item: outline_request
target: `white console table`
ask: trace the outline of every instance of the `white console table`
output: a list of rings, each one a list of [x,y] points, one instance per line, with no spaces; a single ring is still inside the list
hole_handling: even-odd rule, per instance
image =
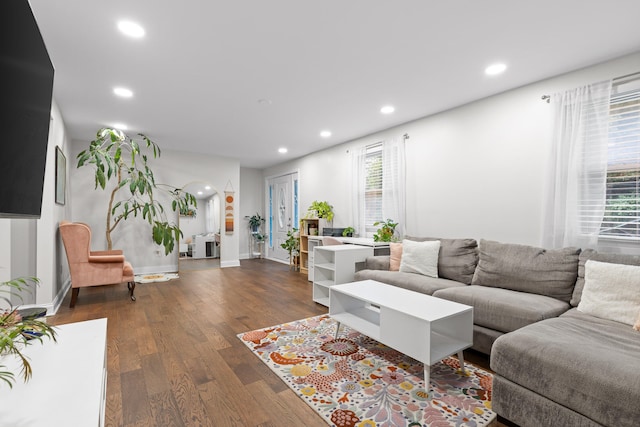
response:
[[[106,397],[106,340],[107,320],[106,318],[57,326],[57,343],[44,337],[43,343],[36,342],[26,347],[23,353],[29,357],[34,376],[25,384],[19,374],[20,361],[11,357],[5,358],[0,364],[7,365],[11,371],[15,373],[15,382],[12,389],[4,383],[0,384],[0,425],[5,426],[35,427],[46,426],[103,426]]]

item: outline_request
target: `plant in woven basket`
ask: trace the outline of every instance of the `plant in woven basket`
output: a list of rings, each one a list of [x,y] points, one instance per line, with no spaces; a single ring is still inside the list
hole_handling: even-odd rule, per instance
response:
[[[0,356],[9,357],[17,357],[21,363],[20,375],[25,382],[31,378],[33,372],[29,360],[23,353],[24,347],[36,341],[43,342],[43,336],[56,341],[56,333],[53,327],[44,322],[21,315],[19,310],[11,304],[10,299],[6,295],[12,293],[22,299],[19,294],[27,289],[26,286],[30,283],[39,284],[38,278],[18,278],[5,282],[0,282],[0,298],[10,305],[5,309],[0,309]],[[15,374],[7,369],[6,365],[0,365],[0,382],[4,382],[12,388],[15,381]]]

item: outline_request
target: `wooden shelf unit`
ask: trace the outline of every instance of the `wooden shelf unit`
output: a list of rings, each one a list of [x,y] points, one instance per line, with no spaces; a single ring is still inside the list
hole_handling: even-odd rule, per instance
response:
[[[315,229],[318,230],[319,224],[319,218],[304,218],[300,220],[300,226],[299,230],[300,234],[300,240],[299,244],[300,250],[300,272],[304,274],[309,274],[309,263],[311,260],[311,265],[313,265],[313,252],[309,250],[309,226],[315,226]]]

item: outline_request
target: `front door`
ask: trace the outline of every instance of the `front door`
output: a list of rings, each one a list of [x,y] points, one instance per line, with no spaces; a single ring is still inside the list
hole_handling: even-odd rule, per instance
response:
[[[294,227],[298,228],[297,199],[298,180],[297,172],[268,179],[268,222],[267,227],[269,232],[267,241],[268,243],[267,258],[289,263],[289,252],[281,248],[281,244],[287,239],[287,233]]]

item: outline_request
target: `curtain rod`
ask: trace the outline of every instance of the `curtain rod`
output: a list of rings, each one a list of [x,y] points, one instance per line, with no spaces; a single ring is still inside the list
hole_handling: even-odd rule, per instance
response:
[[[640,78],[640,72],[636,72],[629,74],[612,79],[612,82],[616,83],[620,83],[621,81],[628,80],[635,80],[636,78]],[[551,96],[552,95],[546,95],[546,94],[541,96],[541,100],[545,101],[550,104]]]

